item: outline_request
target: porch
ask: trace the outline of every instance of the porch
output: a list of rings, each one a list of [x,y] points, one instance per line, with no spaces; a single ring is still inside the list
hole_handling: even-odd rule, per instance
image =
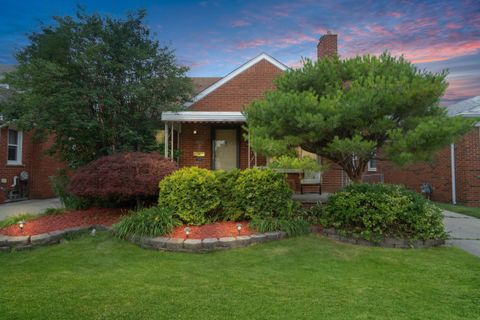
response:
[[[165,157],[175,160],[182,166],[196,166],[207,169],[215,170],[220,169],[227,170],[235,168],[243,169],[266,165],[265,157],[258,156],[251,148],[248,137],[248,132],[244,129],[245,117],[241,112],[216,112],[184,111],[182,112],[164,112],[161,117],[165,127],[164,143],[165,147],[164,153]]]
[[[165,127],[164,143],[165,147],[164,156],[178,162],[181,167],[194,166],[211,170],[228,170],[236,168],[243,169],[266,166],[267,162],[266,157],[257,155],[251,148],[248,136],[248,132],[245,128],[246,120],[244,115],[240,112],[213,112],[191,111],[182,111],[180,112],[164,112],[161,117]],[[317,177],[305,177],[297,171],[286,170],[287,180],[292,189],[297,193],[306,193],[298,200],[310,203],[315,203],[324,199],[324,194],[321,195],[320,172]],[[303,180],[318,180],[318,183],[301,184]]]

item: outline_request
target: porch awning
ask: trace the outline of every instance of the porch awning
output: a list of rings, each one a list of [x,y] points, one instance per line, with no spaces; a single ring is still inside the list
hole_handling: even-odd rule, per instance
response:
[[[214,112],[192,111],[180,111],[178,112],[163,112],[161,117],[162,121],[171,122],[224,122],[222,123],[229,122],[241,123],[246,121],[245,116],[240,112]]]

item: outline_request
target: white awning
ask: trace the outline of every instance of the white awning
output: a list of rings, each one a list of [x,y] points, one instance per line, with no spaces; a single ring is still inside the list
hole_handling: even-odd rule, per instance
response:
[[[246,121],[245,116],[240,112],[213,112],[191,111],[181,111],[177,112],[163,112],[161,117],[162,121],[171,122],[232,122],[241,123]]]

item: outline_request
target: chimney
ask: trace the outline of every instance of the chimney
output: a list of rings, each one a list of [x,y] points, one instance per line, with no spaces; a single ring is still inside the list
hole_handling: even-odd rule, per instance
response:
[[[337,34],[334,34],[329,31],[328,30],[326,35],[321,36],[317,45],[317,58],[320,59],[337,55]]]

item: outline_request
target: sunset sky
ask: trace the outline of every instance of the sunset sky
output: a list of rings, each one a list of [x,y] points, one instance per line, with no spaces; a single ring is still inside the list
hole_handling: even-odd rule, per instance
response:
[[[0,64],[15,64],[14,52],[26,44],[26,34],[38,30],[41,22],[51,24],[51,15],[74,15],[77,3],[83,4],[88,11],[120,17],[127,11],[142,8],[147,9],[148,16],[146,21],[157,39],[176,50],[178,61],[191,67],[189,74],[193,76],[222,76],[262,52],[266,52],[288,65],[294,67],[299,66],[302,57],[315,58],[317,39],[328,30],[339,34],[339,54],[343,57],[349,57],[359,54],[378,54],[385,50],[397,55],[403,55],[420,67],[437,72],[448,67],[450,85],[444,100],[447,104],[470,97],[480,95],[480,1],[308,1],[144,1],[26,1],[0,1]]]

